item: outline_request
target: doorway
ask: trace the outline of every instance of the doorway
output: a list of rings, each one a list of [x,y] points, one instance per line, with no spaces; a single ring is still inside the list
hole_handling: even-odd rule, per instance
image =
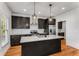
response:
[[[59,21],[58,24],[58,36],[63,36],[65,40],[66,36],[66,21]]]

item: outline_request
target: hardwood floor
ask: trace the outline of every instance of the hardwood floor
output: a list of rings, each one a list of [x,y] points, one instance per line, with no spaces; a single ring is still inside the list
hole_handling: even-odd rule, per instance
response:
[[[21,56],[21,46],[14,46],[12,47],[7,51],[6,56]]]
[[[54,54],[49,55],[51,56],[79,56],[79,50],[71,47],[66,46],[65,40],[63,40],[62,39],[61,44],[62,51]],[[21,56],[21,46],[14,46],[10,48],[7,52],[5,56]]]

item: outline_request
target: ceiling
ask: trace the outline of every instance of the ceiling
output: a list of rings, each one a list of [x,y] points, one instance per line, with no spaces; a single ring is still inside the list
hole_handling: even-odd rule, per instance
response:
[[[35,12],[37,16],[42,16],[49,17],[50,13],[50,9],[49,4],[51,3],[52,5],[52,13],[51,11],[52,16],[56,16],[66,12],[73,9],[78,7],[79,3],[78,2],[36,2],[35,5],[36,3],[35,8],[36,6],[35,10],[37,10]],[[34,11],[34,2],[6,2],[6,3],[12,12],[13,13],[18,13],[22,14],[33,15]]]

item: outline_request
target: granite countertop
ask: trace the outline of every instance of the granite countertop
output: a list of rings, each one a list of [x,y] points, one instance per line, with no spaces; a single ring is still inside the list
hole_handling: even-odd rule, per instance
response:
[[[25,36],[21,37],[21,39],[20,43],[31,42],[38,41],[47,40],[56,39],[60,39],[64,37],[61,36],[51,35],[47,35],[47,37],[43,36],[26,36],[28,37]]]

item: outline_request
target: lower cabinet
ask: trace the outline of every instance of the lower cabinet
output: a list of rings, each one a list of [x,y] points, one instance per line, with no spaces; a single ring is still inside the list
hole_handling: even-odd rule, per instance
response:
[[[10,42],[11,46],[13,46],[20,45],[20,41],[22,36],[31,36],[31,34],[26,34],[24,35],[11,35],[10,38]]]
[[[60,32],[62,33],[58,33],[59,36],[64,36],[64,32]]]
[[[11,46],[19,45],[20,43],[21,36],[19,35],[12,35],[11,34],[10,39]]]
[[[44,56],[54,53],[61,51],[61,40],[59,39],[53,39],[51,40],[40,41],[36,42],[24,43],[20,44],[22,45],[22,50],[21,48],[22,52],[22,56]]]

